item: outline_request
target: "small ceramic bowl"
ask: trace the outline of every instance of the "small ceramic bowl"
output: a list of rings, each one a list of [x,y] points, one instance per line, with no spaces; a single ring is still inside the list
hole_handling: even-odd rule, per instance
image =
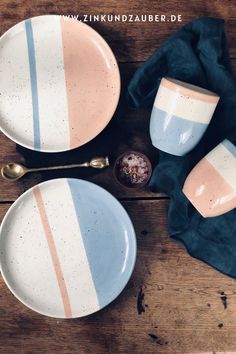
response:
[[[117,181],[123,186],[127,188],[140,188],[145,186],[148,182],[151,176],[152,172],[152,168],[151,163],[147,156],[142,153],[135,151],[127,151],[120,155],[116,160],[114,166],[114,175]]]

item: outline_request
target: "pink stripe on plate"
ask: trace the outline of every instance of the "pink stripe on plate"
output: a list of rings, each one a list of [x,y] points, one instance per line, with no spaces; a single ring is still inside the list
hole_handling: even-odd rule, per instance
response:
[[[113,115],[118,102],[120,87],[120,79],[116,61],[109,47],[99,34],[95,32],[92,28],[81,22],[74,20],[67,20],[61,17],[61,31],[63,48],[64,66],[68,113],[68,121],[70,136],[70,149],[75,148],[84,144],[91,140],[101,132],[109,122]]]
[[[57,279],[63,303],[65,316],[67,318],[72,318],[72,313],[69,298],[68,293],[65,282],[61,267],[56,248],[51,228],[49,223],[44,204],[40,190],[40,189],[37,185],[33,190],[34,196],[36,200],[37,205],[47,241],[53,264]]]

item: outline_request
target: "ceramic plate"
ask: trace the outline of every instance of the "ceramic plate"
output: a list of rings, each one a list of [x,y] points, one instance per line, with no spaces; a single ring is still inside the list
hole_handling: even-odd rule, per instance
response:
[[[118,102],[120,91],[120,75],[116,60],[109,46],[97,32],[87,25],[78,21],[55,15],[46,15],[32,18],[17,24],[5,33],[0,39],[0,128],[7,136],[17,143],[33,150],[48,152],[56,152],[68,150],[81,146],[91,140],[103,130],[113,115]]]
[[[127,213],[118,201],[108,192],[92,183],[75,179],[56,179],[42,183],[24,193],[12,206],[7,213],[2,223],[0,234],[1,266],[2,275],[11,292],[23,303],[30,308],[44,315],[59,318],[72,318],[81,317],[95,312],[107,305],[118,296],[130,278],[134,266],[136,255],[136,239],[134,229]]]

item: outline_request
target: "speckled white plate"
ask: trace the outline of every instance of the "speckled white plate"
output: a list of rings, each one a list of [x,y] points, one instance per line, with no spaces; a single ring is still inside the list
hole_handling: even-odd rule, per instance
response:
[[[18,24],[7,31],[0,39],[0,128],[7,136],[17,143],[33,150],[48,152],[56,152],[69,150],[80,146],[88,142],[100,133],[112,118],[118,102],[120,93],[120,78],[119,69],[115,58],[110,48],[103,38],[94,30],[84,23],[64,17],[55,15],[46,15],[29,19]]]
[[[118,296],[130,278],[135,263],[136,253],[136,237],[130,218],[119,202],[108,192],[92,183],[75,179],[58,179],[45,182],[25,192],[11,207],[3,220],[0,232],[0,261],[2,275],[8,287],[17,298],[28,307],[44,315],[60,318],[70,318],[81,317],[97,311],[107,305]]]

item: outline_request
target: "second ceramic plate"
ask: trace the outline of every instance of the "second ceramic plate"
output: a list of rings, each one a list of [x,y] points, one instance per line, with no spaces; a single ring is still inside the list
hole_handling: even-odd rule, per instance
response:
[[[113,115],[117,105],[120,93],[120,75],[116,60],[109,46],[97,32],[87,25],[78,21],[55,15],[46,15],[32,18],[15,25],[0,38],[0,91],[1,95],[0,108],[0,128],[7,136],[17,143],[33,150],[48,152],[56,152],[69,150],[80,146],[91,140],[103,130]]]
[[[134,229],[127,213],[118,201],[108,192],[92,183],[75,179],[57,179],[45,182],[25,192],[10,208],[2,223],[0,235],[0,258],[2,275],[6,283],[15,296],[28,307],[44,315],[60,318],[72,318],[84,316],[97,311],[107,305],[118,296],[130,278],[135,263],[136,253],[136,239]]]

